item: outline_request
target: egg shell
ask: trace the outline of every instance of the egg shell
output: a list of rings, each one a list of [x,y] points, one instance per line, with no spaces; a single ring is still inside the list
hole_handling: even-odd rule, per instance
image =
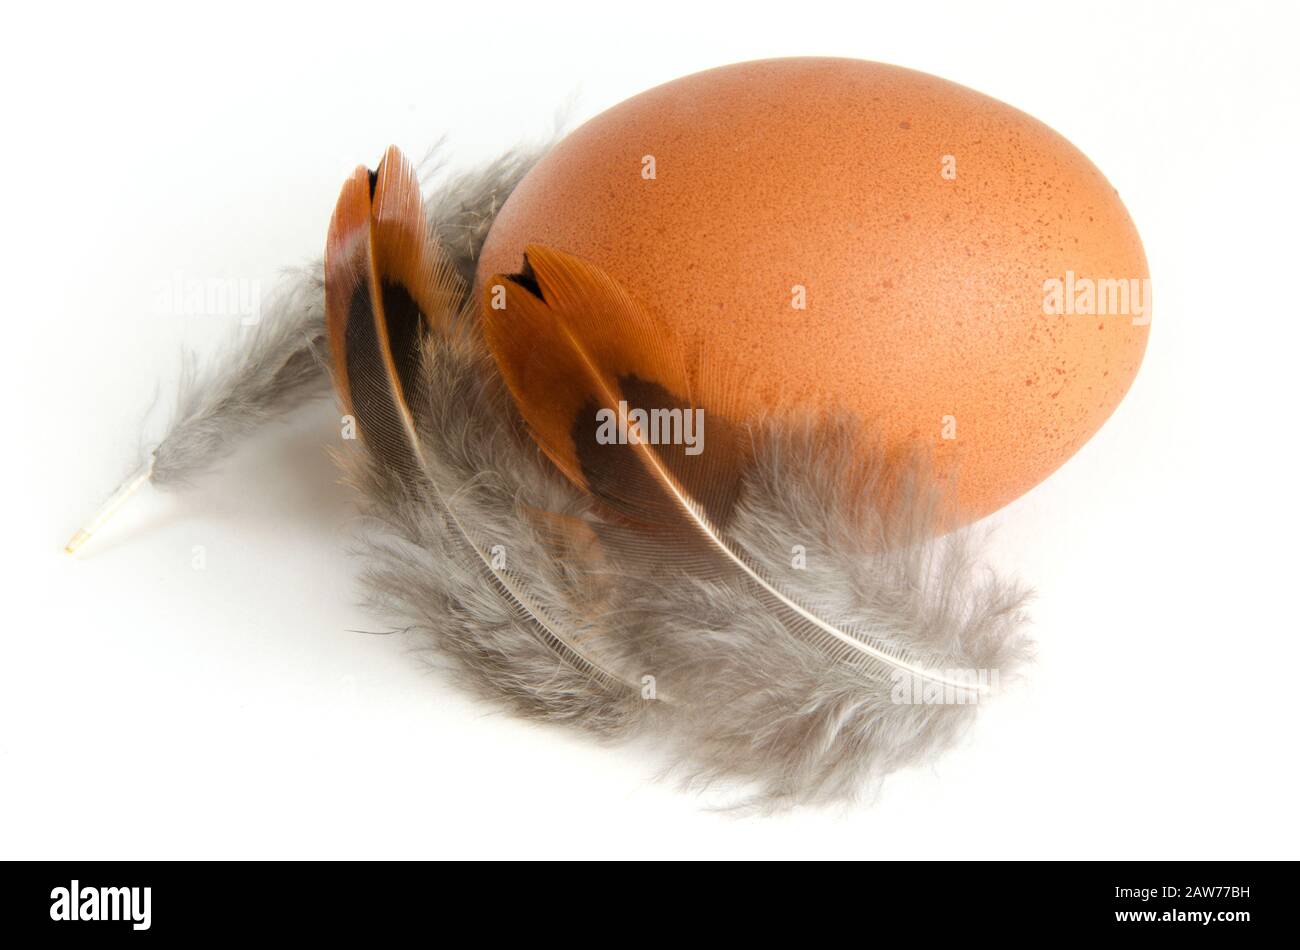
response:
[[[1134,379],[1147,342],[1149,317],[1135,312],[1150,283],[1138,284],[1127,313],[1045,312],[1070,308],[1061,298],[1049,303],[1050,280],[1083,294],[1081,280],[1146,280],[1148,269],[1139,236],[1115,189],[1083,154],[1046,125],[1003,103],[941,78],[894,66],[848,59],[792,58],[735,64],[670,81],[611,108],[572,132],[532,169],[503,206],[482,252],[477,279],[519,271],[527,243],[549,244],[601,265],[675,330],[689,354],[751,383],[746,412],[847,408],[879,428],[889,445],[929,445],[946,478],[956,474],[958,503],[969,519],[995,511],[1044,479],[1084,444],[1117,406]]]

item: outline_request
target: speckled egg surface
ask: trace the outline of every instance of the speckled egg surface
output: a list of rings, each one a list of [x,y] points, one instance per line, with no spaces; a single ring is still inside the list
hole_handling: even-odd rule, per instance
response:
[[[796,58],[743,63],[691,75],[645,92],[599,115],[569,135],[527,175],[499,213],[481,257],[478,279],[519,270],[527,243],[546,243],[604,267],[676,330],[690,353],[752,382],[752,412],[793,407],[850,409],[878,426],[891,444],[919,441],[931,446],[945,471],[957,473],[959,503],[970,518],[985,515],[1026,492],[1069,458],[1113,412],[1137,372],[1146,344],[1150,311],[1148,271],[1140,239],[1114,188],[1083,154],[1044,124],[994,99],[928,74],[854,59]]]

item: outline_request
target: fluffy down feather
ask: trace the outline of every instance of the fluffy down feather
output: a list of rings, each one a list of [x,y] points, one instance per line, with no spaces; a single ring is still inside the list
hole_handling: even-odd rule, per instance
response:
[[[161,488],[182,487],[225,456],[238,441],[260,426],[329,391],[329,376],[324,366],[325,337],[323,264],[318,260],[287,275],[260,321],[244,333],[223,355],[201,370],[192,356],[185,358],[172,417],[154,446],[142,448],[141,457],[152,460],[149,481]],[[459,272],[472,278],[474,265],[492,219],[522,176],[545,153],[545,148],[521,148],[508,152],[477,169],[443,175],[440,149],[435,149],[425,161],[427,175],[434,183],[425,207],[442,242],[451,254]]]
[[[1023,609],[1028,594],[1020,585],[1002,580],[978,560],[979,538],[974,528],[935,537],[943,496],[918,458],[889,461],[853,419],[818,418],[765,423],[753,431],[755,449],[730,534],[731,541],[796,599],[909,655],[925,658],[929,667],[995,685],[1007,681],[1030,652]],[[630,579],[619,592],[637,614],[636,630],[645,665],[672,694],[690,698],[694,706],[684,711],[678,758],[689,785],[739,779],[753,784],[738,804],[765,810],[800,804],[852,800],[892,770],[920,762],[949,745],[971,721],[989,692],[948,690],[898,674],[885,678],[827,654],[817,646],[794,635],[745,587],[704,583],[682,573],[670,573],[650,585]]]

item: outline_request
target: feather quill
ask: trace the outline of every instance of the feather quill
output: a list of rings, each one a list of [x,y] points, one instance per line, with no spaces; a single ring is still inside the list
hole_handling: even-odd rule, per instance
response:
[[[317,354],[324,344],[323,285],[319,265],[293,272],[248,335],[201,371],[194,357],[187,355],[182,366],[175,408],[162,438],[151,447],[140,446],[136,468],[95,515],[64,547],[68,554],[75,553],[145,483],[164,489],[184,488],[228,453],[231,448],[255,429],[328,392],[328,375],[322,371]]]

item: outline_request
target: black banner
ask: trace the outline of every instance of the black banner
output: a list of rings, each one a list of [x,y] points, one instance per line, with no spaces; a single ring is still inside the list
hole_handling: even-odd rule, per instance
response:
[[[431,939],[500,939],[514,927],[529,940],[593,939],[597,925],[619,941],[668,940],[688,922],[694,940],[701,932],[731,939],[750,930],[761,940],[797,926],[801,941],[835,933],[875,943],[889,933],[908,946],[930,946],[935,941],[985,939],[1001,935],[1236,941],[1275,935],[1293,939],[1292,864],[1213,862],[882,863],[794,869],[663,865],[607,871],[545,865],[448,867],[422,863],[132,862],[4,863],[0,918],[5,936],[135,941],[184,937],[215,939],[254,936],[374,938],[424,932]]]

